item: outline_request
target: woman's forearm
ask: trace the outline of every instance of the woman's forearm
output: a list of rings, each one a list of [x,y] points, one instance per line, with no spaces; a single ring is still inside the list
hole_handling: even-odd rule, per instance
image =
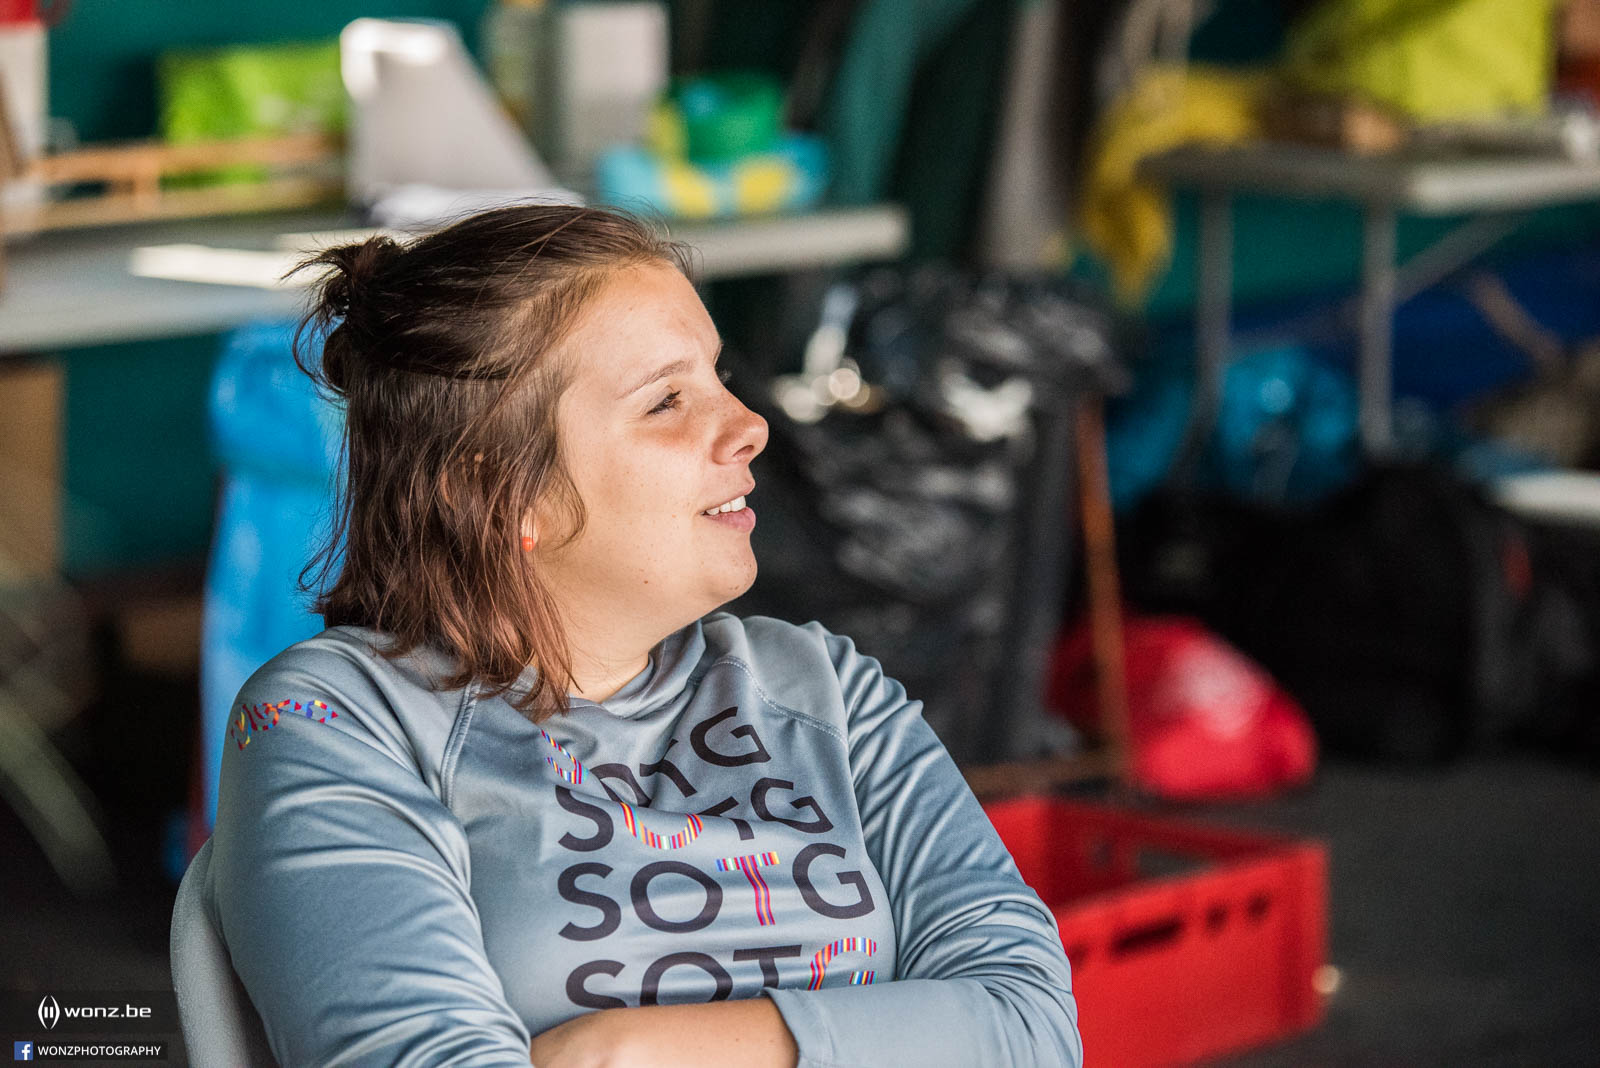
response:
[[[795,1068],[799,1049],[774,1003],[765,997],[758,997],[746,1000],[664,1006],[647,1006],[599,1010],[574,1019],[535,1037],[530,1051],[533,1063],[540,1068],[563,1068],[567,1065],[649,1066],[663,1068]]]
[[[629,1049],[642,1055],[639,1063],[671,1068],[679,1065],[690,1068],[795,1068],[798,1057],[798,1048],[773,1001],[761,996],[746,1000],[664,1006],[648,1006],[616,1010],[625,1017]]]

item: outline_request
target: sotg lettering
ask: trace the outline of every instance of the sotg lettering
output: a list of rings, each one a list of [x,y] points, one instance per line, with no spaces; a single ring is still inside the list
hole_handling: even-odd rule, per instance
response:
[[[598,860],[581,860],[565,868],[557,878],[557,892],[563,900],[591,911],[586,919],[569,921],[557,932],[560,937],[577,942],[600,941],[618,932],[623,923],[625,906],[644,927],[670,934],[692,934],[713,926],[727,903],[727,892],[714,876],[700,867],[669,857],[647,863],[629,876]],[[786,869],[807,909],[831,919],[853,919],[870,913],[876,908],[867,879],[860,870],[846,867],[847,849],[831,842],[812,842],[800,849]],[[711,1001],[730,998],[735,984],[728,968],[713,955],[695,950],[664,954],[644,968],[639,977],[639,1005],[656,1004],[663,976],[672,968],[692,968],[704,973]],[[580,964],[569,975],[565,990],[572,1003],[589,1008],[619,1007],[629,1003],[612,992],[633,984],[622,961],[600,958]],[[579,797],[568,786],[554,786],[559,806],[593,825],[589,834],[565,833],[558,842],[568,850],[581,853],[603,849],[617,835],[617,821],[608,809]],[[742,871],[750,884],[758,925],[775,923],[768,881],[783,868],[773,853],[719,859],[719,869]],[[809,820],[775,819],[769,813],[766,794],[774,788],[792,789],[793,783],[765,778],[755,785],[753,806],[762,817],[812,834],[833,826],[813,797],[796,798],[791,804],[812,814]],[[766,987],[779,985],[778,960],[805,955],[801,945],[776,945],[734,950],[732,962],[757,961]],[[876,945],[869,940],[841,939],[812,956],[812,981],[819,986],[828,963],[838,952],[875,953]],[[874,971],[852,972],[851,983],[871,983]],[[672,900],[671,915],[666,915],[656,902]],[[621,879],[627,878],[625,905]]]
[[[727,969],[710,954],[696,951],[667,953],[647,966],[641,977],[639,1005],[653,1005],[658,1003],[662,977],[673,967],[688,967],[698,969],[708,977],[714,989],[706,1001],[728,1000],[733,991],[734,983]],[[576,1005],[596,1009],[625,1007],[629,1004],[621,998],[589,988],[587,984],[597,976],[620,977],[627,969],[621,961],[600,959],[587,962],[573,969],[566,982],[567,997]],[[801,945],[785,945],[736,950],[732,955],[734,962],[758,961],[763,977],[763,986],[776,988],[780,982],[776,961],[782,958],[803,956]]]
[[[753,908],[757,927],[782,929],[774,907],[771,881],[791,881],[796,893],[783,897],[833,921],[869,915],[876,907],[866,874],[850,866],[846,847],[826,841],[810,841],[794,850],[751,847],[691,864],[684,857],[706,828],[704,817],[721,817],[735,828],[741,843],[758,838],[751,820],[728,814],[741,807],[735,798],[698,799],[699,811],[674,818],[671,826],[646,827],[636,806],[648,810],[654,798],[647,786],[668,785],[686,800],[700,792],[677,758],[728,768],[771,763],[772,757],[753,726],[738,723],[736,706],[707,717],[691,729],[687,754],[671,742],[658,760],[634,769],[619,763],[584,765],[546,733],[553,753],[546,759],[567,785],[552,785],[559,808],[578,818],[557,841],[569,853],[596,854],[618,838],[633,837],[660,856],[633,871],[618,871],[594,856],[576,860],[557,876],[558,897],[579,909],[556,934],[572,942],[598,943],[622,931],[627,911],[643,927],[670,935],[692,935],[715,925],[724,908]],[[874,939],[847,936],[819,945],[779,944],[737,949],[723,959],[697,948],[666,953],[642,967],[602,955],[576,966],[567,977],[565,993],[574,1005],[599,1009],[625,1006],[636,982],[639,1005],[658,1004],[664,978],[676,968],[700,974],[674,973],[673,988],[702,990],[701,999],[720,1002],[734,996],[733,964],[755,962],[764,988],[780,985],[779,961],[809,956],[810,988],[818,989],[836,956],[869,966],[878,947]],[[816,798],[801,792],[793,781],[768,775],[751,783],[747,809],[758,823],[780,825],[804,836],[825,835],[836,827]],[[750,888],[724,886],[711,869],[741,872]],[[610,797],[610,803],[573,791],[588,780]],[[848,973],[851,984],[873,983],[876,972],[869,968]],[[794,848],[792,836],[779,838]]]
[[[637,919],[651,929],[668,933],[693,933],[713,925],[721,911],[725,896],[722,884],[697,866],[674,860],[659,860],[643,865],[629,881],[629,902]],[[852,919],[871,913],[875,907],[867,881],[859,870],[836,871],[825,877],[819,863],[822,857],[845,858],[844,848],[826,842],[808,845],[796,855],[791,874],[805,904],[816,914],[835,919]],[[565,901],[594,909],[597,914],[592,924],[569,923],[557,933],[571,941],[600,940],[616,932],[621,925],[622,907],[606,890],[605,882],[614,869],[599,861],[585,861],[569,866],[558,876],[557,891]],[[698,912],[687,919],[668,919],[651,902],[651,886],[665,876],[681,877],[696,884],[702,896]],[[757,902],[757,908],[771,909],[770,902]],[[831,898],[818,889],[819,880],[829,891]],[[588,885],[579,884],[586,876],[595,880]]]

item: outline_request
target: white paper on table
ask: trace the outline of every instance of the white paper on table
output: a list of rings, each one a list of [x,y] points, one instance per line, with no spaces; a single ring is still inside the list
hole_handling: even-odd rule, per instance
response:
[[[352,21],[341,33],[341,71],[352,102],[346,183],[354,199],[372,206],[397,193],[401,197],[386,210],[392,220],[406,219],[406,229],[425,227],[434,221],[433,209],[449,210],[449,197],[481,196],[498,203],[510,198],[552,197],[562,202],[575,202],[575,194],[562,189],[507,114],[450,23],[433,20],[363,19]]]

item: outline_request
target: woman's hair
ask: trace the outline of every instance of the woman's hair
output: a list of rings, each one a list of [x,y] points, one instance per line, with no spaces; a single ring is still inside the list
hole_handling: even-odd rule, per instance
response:
[[[337,492],[332,533],[300,576],[326,626],[359,625],[391,634],[383,655],[399,658],[425,642],[450,653],[458,670],[436,684],[451,690],[474,682],[490,697],[509,693],[529,665],[537,669],[536,684],[507,698],[535,723],[564,708],[572,680],[571,656],[559,614],[531,553],[519,548],[522,516],[538,502],[565,518],[569,536],[581,529],[585,518],[557,436],[556,404],[571,375],[567,361],[555,357],[560,342],[612,272],[637,265],[666,264],[689,273],[688,251],[632,217],[609,211],[567,206],[527,205],[501,208],[470,217],[404,245],[384,236],[322,251],[294,269],[325,268],[295,339],[295,361],[346,408],[345,477]],[[309,359],[320,340],[321,360]]]

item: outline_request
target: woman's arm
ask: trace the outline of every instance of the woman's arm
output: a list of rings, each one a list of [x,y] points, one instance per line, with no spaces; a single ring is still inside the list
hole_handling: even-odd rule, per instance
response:
[[[867,848],[888,892],[898,939],[895,981],[870,985],[762,991],[777,1004],[799,1045],[801,1068],[914,1064],[920,1067],[988,1065],[1077,1066],[1083,1062],[1068,964],[1053,917],[1019,875],[1009,853],[938,738],[922,718],[920,702],[907,700],[903,688],[846,639],[823,633],[845,696],[850,766]]]
[[[1068,965],[1052,915],[1027,885],[950,757],[898,683],[886,678],[875,661],[857,654],[850,642],[816,631],[817,664],[807,670],[837,671],[843,693],[851,784],[868,852],[886,887],[897,938],[896,973],[870,985],[831,986],[820,989],[767,988],[751,1001],[603,1010],[549,1030],[533,1041],[533,1060],[543,1068],[593,1068],[610,1065],[796,1063],[803,1068],[881,1068],[996,1065],[1077,1066],[1082,1060]],[[784,1030],[761,1006],[776,1005]]]
[[[530,1057],[536,1068],[755,1068],[795,1068],[798,1056],[797,1046],[775,1005],[764,998],[737,1001],[608,1009],[583,1014],[533,1038]]]
[[[233,964],[263,1022],[275,1057],[282,1065],[382,1065],[386,1068],[526,1065],[530,1035],[505,998],[500,979],[486,958],[477,910],[468,892],[470,863],[464,830],[423,780],[383,694],[340,656],[299,649],[292,660],[254,678],[239,698],[224,760],[211,872],[218,918]]]

